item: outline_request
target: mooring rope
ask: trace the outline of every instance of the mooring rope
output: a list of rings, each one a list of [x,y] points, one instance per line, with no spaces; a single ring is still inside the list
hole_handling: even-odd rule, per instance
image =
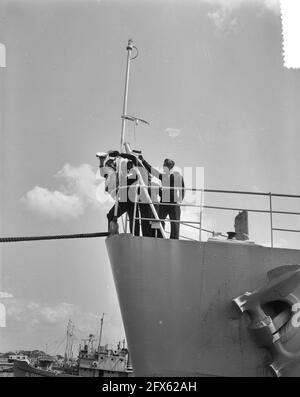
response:
[[[77,234],[61,235],[39,236],[33,236],[25,237],[27,236],[19,237],[4,237],[0,238],[0,243],[29,241],[44,240],[68,239],[77,238],[89,238],[102,237],[106,237],[110,234],[107,232],[97,232],[95,233],[87,233]]]

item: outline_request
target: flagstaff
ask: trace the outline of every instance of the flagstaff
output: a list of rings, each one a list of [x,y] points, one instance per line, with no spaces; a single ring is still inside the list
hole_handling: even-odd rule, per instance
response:
[[[129,80],[130,66],[130,62],[137,57],[138,53],[138,52],[137,48],[133,45],[133,40],[129,38],[128,43],[128,44],[126,48],[127,52],[127,64],[126,69],[125,86],[124,93],[123,108],[122,115],[126,117],[127,111],[128,91]],[[120,152],[122,152],[124,144],[125,136],[125,126],[126,120],[125,122],[125,117],[122,117],[121,137],[120,144]],[[133,49],[134,48],[135,48],[137,52],[136,56],[132,58],[131,57],[131,53]]]

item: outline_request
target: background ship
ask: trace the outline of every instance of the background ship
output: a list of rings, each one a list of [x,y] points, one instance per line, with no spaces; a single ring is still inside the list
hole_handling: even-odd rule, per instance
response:
[[[116,349],[109,349],[107,345],[103,346],[99,345],[96,349],[93,344],[94,340],[91,334],[88,340],[80,349],[78,360],[78,375],[86,377],[125,377],[132,376],[133,373],[129,358],[129,354],[128,350],[125,346],[125,340],[122,347],[120,342]]]
[[[55,370],[52,368],[54,360],[52,357],[45,356],[40,358],[37,363],[33,364],[26,360],[15,360],[13,369],[14,377],[72,377],[77,375],[68,374],[64,372]]]
[[[74,360],[72,350],[73,345],[74,325],[70,320],[67,329],[67,337],[64,361],[59,366],[54,357],[46,354],[39,355],[37,359],[33,360],[26,356],[22,355],[18,355],[10,356],[10,366],[13,366],[14,377],[108,377],[126,377],[134,375],[131,367],[128,350],[125,345],[125,339],[123,343],[119,342],[116,349],[111,349],[106,345],[101,345],[101,340],[103,328],[104,314],[101,319],[101,323],[99,340],[97,346],[95,346],[96,339],[93,334],[90,334],[88,339],[84,339],[82,344],[79,347],[78,359]]]

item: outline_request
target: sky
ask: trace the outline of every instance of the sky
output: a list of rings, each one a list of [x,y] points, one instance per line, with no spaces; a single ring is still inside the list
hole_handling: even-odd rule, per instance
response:
[[[151,127],[140,125],[134,133],[132,125],[128,125],[127,138],[136,149],[141,149],[146,159],[154,166],[161,166],[165,156],[174,159],[177,167],[204,167],[205,188],[295,194],[300,192],[299,180],[300,71],[283,68],[280,8],[277,0],[158,0],[60,0],[0,0],[0,40],[6,47],[6,67],[0,69],[1,161],[0,236],[23,236],[106,231],[106,214],[112,203],[103,193],[103,182],[97,175],[96,152],[119,148],[127,41],[131,37],[139,51],[138,59],[132,60],[127,113],[149,121]],[[48,353],[63,352],[62,340],[70,318],[76,326],[78,339],[99,331],[101,314],[105,313],[103,342],[113,344],[123,339],[125,335],[104,239],[85,239],[2,244],[0,248],[0,288],[6,309],[6,327],[0,327],[0,351],[48,347]],[[268,208],[268,200],[205,194],[205,204],[263,208]],[[204,225],[213,230],[225,232],[232,229],[236,213],[208,211],[204,215]],[[250,238],[261,244],[270,243],[268,216],[250,214]],[[298,234],[276,232],[276,246],[287,247],[298,246]],[[299,218],[274,216],[277,227],[300,228]],[[275,209],[299,210],[299,200],[274,199]],[[191,212],[185,212],[186,216],[196,216]]]

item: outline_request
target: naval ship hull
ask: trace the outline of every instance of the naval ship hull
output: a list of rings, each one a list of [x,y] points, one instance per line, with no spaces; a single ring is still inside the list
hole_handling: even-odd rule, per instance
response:
[[[268,363],[270,352],[258,345],[249,332],[249,318],[239,312],[232,300],[248,291],[256,290],[267,282],[267,272],[285,264],[300,264],[300,250],[270,248],[244,242],[226,240],[201,242],[185,241],[144,237],[137,237],[127,234],[120,234],[106,238],[106,244],[111,265],[135,376],[155,377],[210,376],[253,376],[258,377],[275,376]],[[300,376],[300,364],[294,359],[294,364],[283,376]],[[295,338],[300,350],[299,338]]]

